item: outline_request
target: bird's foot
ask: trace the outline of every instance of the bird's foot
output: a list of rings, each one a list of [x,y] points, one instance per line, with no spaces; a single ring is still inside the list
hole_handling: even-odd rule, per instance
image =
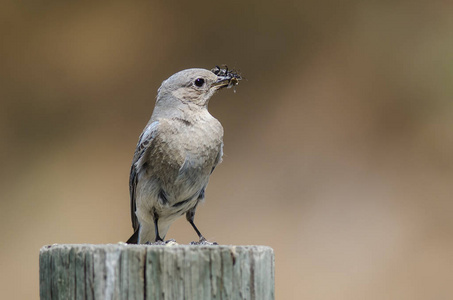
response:
[[[192,245],[218,245],[218,243],[216,242],[211,242],[207,241],[204,237],[201,237],[199,241],[197,242],[194,241],[189,244]]]
[[[144,243],[147,245],[162,245],[160,246],[165,245],[163,246],[168,245],[175,245],[177,244],[175,240],[173,239],[171,239],[166,241],[160,240],[158,240],[152,243],[148,241],[148,242]]]

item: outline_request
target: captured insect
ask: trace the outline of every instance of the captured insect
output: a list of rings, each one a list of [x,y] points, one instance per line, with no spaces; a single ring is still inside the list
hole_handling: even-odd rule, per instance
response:
[[[212,69],[211,70],[215,75],[220,76],[226,77],[229,81],[227,88],[231,88],[233,86],[238,85],[240,79],[241,81],[242,79],[242,78],[238,71],[234,70],[235,69],[229,70],[226,65],[222,65],[222,68],[218,66],[216,66]]]

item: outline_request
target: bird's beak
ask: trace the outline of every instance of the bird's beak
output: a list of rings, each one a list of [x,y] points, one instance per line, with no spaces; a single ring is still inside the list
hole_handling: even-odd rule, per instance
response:
[[[218,75],[217,80],[212,86],[216,88],[217,89],[225,88],[225,87],[229,88],[233,86],[238,85],[239,81],[240,78],[234,77],[236,76],[232,76],[226,75],[228,76],[219,76]]]

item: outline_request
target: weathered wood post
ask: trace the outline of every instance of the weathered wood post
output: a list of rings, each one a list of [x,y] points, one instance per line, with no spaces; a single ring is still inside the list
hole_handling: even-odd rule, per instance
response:
[[[115,244],[102,245],[55,245],[43,247],[40,252],[40,299],[172,299],[200,300],[205,299],[252,299],[263,300],[274,299],[274,255],[271,247],[261,246],[196,246],[186,245],[158,246]]]

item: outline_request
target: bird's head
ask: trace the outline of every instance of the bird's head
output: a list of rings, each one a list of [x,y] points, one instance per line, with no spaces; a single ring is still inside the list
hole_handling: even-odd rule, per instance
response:
[[[173,75],[163,82],[158,92],[157,101],[167,101],[166,99],[172,98],[174,100],[178,100],[186,104],[194,104],[200,106],[207,106],[210,98],[216,91],[222,88],[237,85],[241,77],[234,72],[221,69],[224,72],[220,72],[215,69],[211,70],[196,68],[181,71]]]

